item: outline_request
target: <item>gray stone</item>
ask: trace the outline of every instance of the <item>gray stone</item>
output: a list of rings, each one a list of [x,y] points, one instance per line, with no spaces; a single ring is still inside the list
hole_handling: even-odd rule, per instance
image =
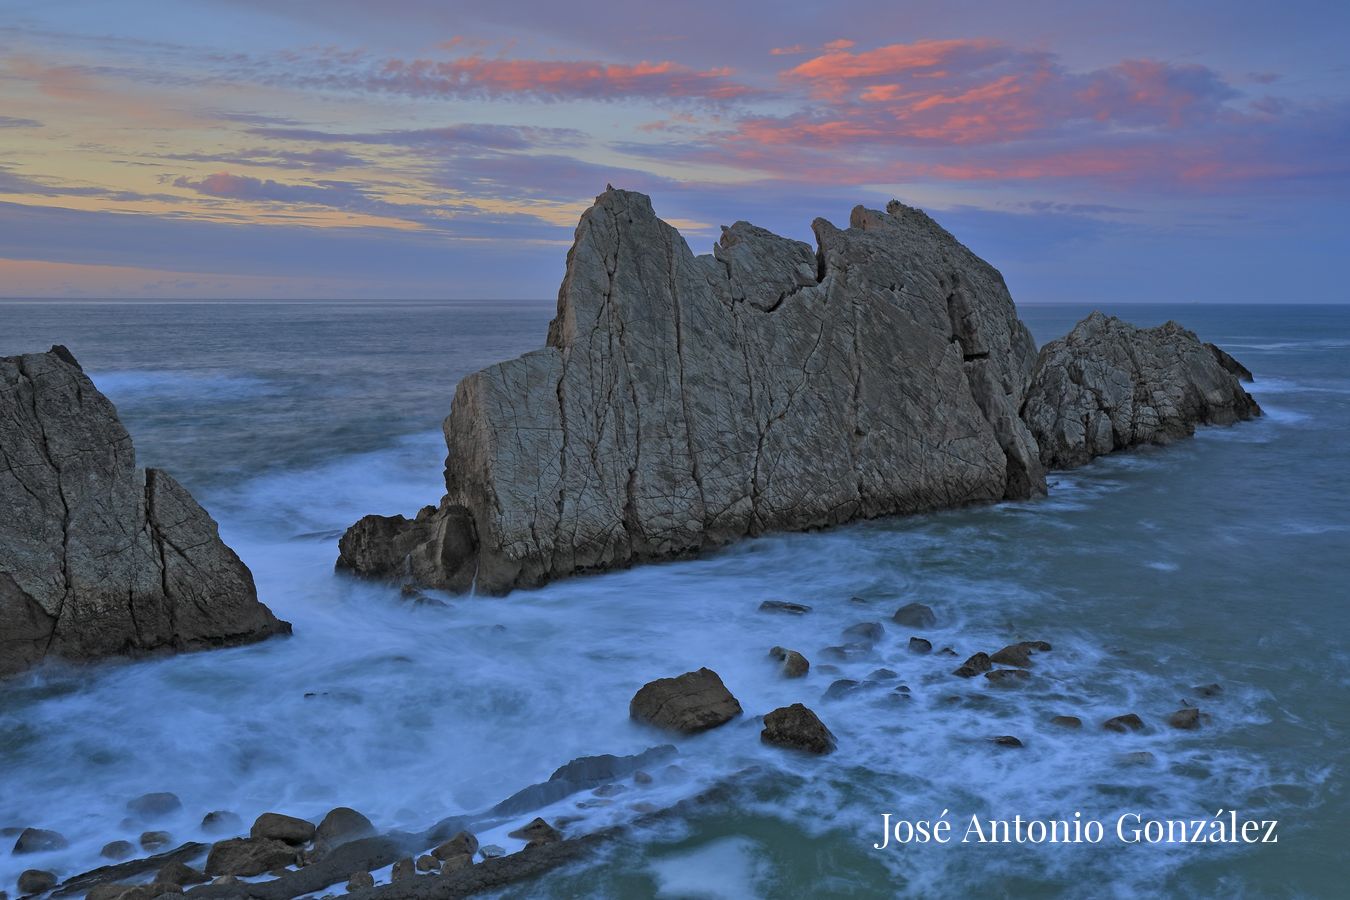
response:
[[[440,860],[431,855],[424,854],[418,857],[415,862],[416,871],[425,873],[439,872],[442,864]]]
[[[899,608],[893,615],[893,621],[900,625],[913,628],[924,628],[933,627],[936,623],[936,617],[932,609],[924,604],[912,602]]]
[[[230,875],[244,877],[255,876],[296,863],[297,854],[295,848],[282,842],[264,838],[234,838],[218,842],[211,847],[204,870],[209,876]]]
[[[18,890],[22,894],[36,894],[46,892],[57,884],[57,876],[53,872],[42,870],[30,869],[22,872],[17,881]]]
[[[1018,318],[1001,275],[922,212],[893,202],[885,212],[856,208],[843,231],[820,218],[813,223],[818,250],[740,221],[725,230],[712,255],[695,257],[676,230],[656,217],[647,196],[610,188],[581,218],[545,347],[461,379],[445,427],[447,443],[446,493],[436,513],[414,522],[365,523],[343,544],[342,564],[365,574],[413,578],[426,586],[462,589],[473,572],[479,592],[498,593],[564,576],[694,553],[766,531],[811,529],[859,519],[1043,494],[1044,477],[1034,440],[1018,414],[1036,355],[1034,340]]]
[[[1029,644],[1020,643],[1007,646],[990,655],[990,661],[996,664],[1015,666],[1023,668],[1032,667],[1031,654],[1031,648]]]
[[[151,851],[157,850],[168,845],[172,841],[172,837],[170,833],[165,831],[147,831],[140,834],[139,843],[144,850]]]
[[[192,885],[205,883],[210,880],[205,874],[180,861],[171,861],[162,867],[155,876],[154,881],[161,884],[172,884],[182,886]]]
[[[787,678],[796,678],[805,676],[811,667],[809,661],[798,651],[775,646],[770,651],[770,656],[782,663],[782,674]]]
[[[316,829],[312,823],[302,819],[281,814],[268,812],[259,816],[250,830],[250,836],[256,838],[267,838],[284,842],[293,845],[302,845],[313,839]]]
[[[765,715],[761,739],[764,743],[815,754],[829,754],[837,747],[834,736],[813,711],[798,702],[786,707],[778,708]]]
[[[1185,707],[1174,712],[1168,716],[1167,721],[1170,727],[1183,730],[1192,730],[1200,727],[1201,721],[1200,709],[1194,707]]]
[[[1125,733],[1131,731],[1141,731],[1144,727],[1144,723],[1138,715],[1133,713],[1118,715],[1107,720],[1103,724],[1104,729],[1119,733]]]
[[[882,639],[885,632],[880,622],[862,622],[843,629],[842,636],[848,639],[874,643]]]
[[[100,852],[101,856],[108,859],[117,860],[125,859],[131,856],[135,850],[134,846],[128,841],[124,840],[116,840],[108,843],[104,845]]]
[[[390,878],[391,882],[395,882],[416,877],[416,870],[414,861],[410,856],[397,860],[393,865]]]
[[[375,834],[374,825],[362,814],[350,808],[338,807],[327,813],[316,829],[313,837],[316,850],[322,852],[347,842]]]
[[[1015,736],[1009,735],[1001,735],[989,739],[990,743],[1002,748],[1024,748],[1023,742]]]
[[[158,469],[137,469],[131,439],[109,401],[95,387],[64,347],[47,352],[0,358],[0,528],[0,675],[17,672],[50,656],[76,660],[167,650],[188,650],[247,643],[291,630],[258,601],[251,573],[219,537],[215,522],[171,476]]]
[[[911,653],[922,654],[928,654],[932,652],[932,643],[926,639],[918,637],[910,637],[908,644],[908,648]]]
[[[1172,321],[1153,329],[1140,329],[1121,320],[1095,312],[1080,322],[1067,336],[1050,342],[1040,352],[1022,413],[1039,447],[1041,462],[1048,468],[1074,468],[1098,456],[1143,444],[1166,444],[1193,434],[1197,424],[1226,425],[1260,415],[1260,407],[1241,386],[1237,377],[1191,332]]]
[[[30,827],[23,830],[19,835],[12,849],[13,856],[64,849],[69,845],[66,839],[62,834],[54,831]]]
[[[952,673],[960,677],[969,678],[990,671],[992,667],[990,658],[986,653],[978,652],[971,656],[959,667]]]
[[[630,704],[630,717],[664,729],[687,733],[695,733],[719,726],[741,714],[742,710],[738,701],[727,689],[717,674],[707,667],[672,678],[664,678],[648,683],[636,693]]]
[[[1000,687],[1017,687],[1022,685],[1031,678],[1031,673],[1021,669],[997,669],[985,673],[985,677],[990,683]]]
[[[145,794],[128,802],[127,811],[131,814],[143,820],[153,820],[176,812],[182,808],[181,800],[174,794],[169,792],[156,792]]]

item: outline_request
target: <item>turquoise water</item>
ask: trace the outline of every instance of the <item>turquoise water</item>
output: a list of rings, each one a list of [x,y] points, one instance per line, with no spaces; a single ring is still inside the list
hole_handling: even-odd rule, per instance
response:
[[[1344,780],[1350,722],[1345,607],[1350,500],[1350,310],[1332,306],[1137,305],[1106,310],[1145,326],[1174,317],[1249,365],[1266,417],[1168,448],[1121,455],[1053,479],[1050,499],[753,540],[704,559],[577,579],[502,599],[447,598],[446,608],[407,605],[394,590],[334,576],[335,533],[366,512],[409,512],[439,496],[444,445],[437,431],[459,376],[541,345],[551,303],[23,303],[0,303],[0,355],[67,344],[122,413],[143,464],[167,467],[206,505],[256,577],[263,600],[297,627],[291,640],[171,659],[43,671],[0,687],[0,824],[57,828],[73,846],[39,861],[0,856],[0,891],[34,861],[67,874],[96,865],[98,846],[124,836],[125,800],[149,790],[175,790],[186,809],[170,830],[188,840],[206,809],[318,815],[337,803],[361,808],[382,827],[413,827],[492,804],[579,754],[636,752],[661,740],[627,721],[627,700],[644,681],[707,664],[719,672],[747,710],[746,720],[680,743],[679,771],[577,809],[575,797],[544,814],[576,817],[569,834],[623,822],[718,786],[716,795],[615,842],[596,860],[508,896],[801,897],[916,894],[1340,896],[1346,871],[1340,829],[1350,818]],[[1194,818],[1222,809],[1279,822],[1277,845],[932,845],[876,850],[882,813],[928,820],[946,809],[959,834],[970,817],[1100,818],[1110,831],[1120,814]],[[926,636],[965,655],[1027,638],[1051,641],[1026,688],[1004,692],[949,676],[957,660],[911,656],[889,614],[910,599],[932,604],[941,620]],[[761,748],[751,716],[797,700],[812,706],[840,740],[828,760],[804,760]],[[875,619],[888,627],[874,654],[822,673],[820,652],[848,625]],[[1089,308],[1020,307],[1040,341],[1065,333]],[[801,682],[779,680],[764,655],[774,643],[801,649],[816,666]],[[882,666],[897,673],[880,687],[832,701],[821,697],[834,678],[863,679]],[[1212,717],[1198,732],[1174,732],[1161,723],[1186,698]],[[1133,710],[1151,725],[1138,736],[1103,733],[1100,721]],[[767,597],[812,604],[803,618],[768,617],[755,609]],[[1083,717],[1082,732],[1055,731],[1047,719],[1061,713]],[[1016,734],[1026,747],[1000,751],[987,737]],[[1148,750],[1154,763],[1127,766],[1125,754]],[[1221,683],[1218,698],[1197,697],[1192,686]],[[485,836],[510,847],[508,824]]]

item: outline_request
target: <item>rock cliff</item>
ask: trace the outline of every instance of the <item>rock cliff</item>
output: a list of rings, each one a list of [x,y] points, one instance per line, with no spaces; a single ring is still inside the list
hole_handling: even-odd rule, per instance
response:
[[[1142,329],[1097,311],[1080,322],[1066,337],[1049,342],[1040,352],[1022,414],[1039,444],[1041,462],[1048,468],[1073,468],[1103,454],[1143,444],[1164,444],[1192,435],[1198,424],[1226,425],[1260,415],[1258,403],[1240,386],[1239,377],[1251,380],[1251,372],[1214,344],[1202,344],[1195,334],[1172,321],[1151,329]]]
[[[79,660],[168,649],[184,650],[248,642],[291,630],[258,601],[250,571],[219,538],[215,522],[171,476],[157,469],[136,469],[132,443],[112,404],[97,390],[68,351],[59,346],[46,353],[0,358],[0,529],[0,675],[18,672],[50,655]]]
[[[725,230],[711,255],[695,256],[675,229],[655,216],[647,196],[609,188],[580,219],[545,347],[470,375],[459,384],[444,428],[448,449],[444,500],[414,518],[366,516],[341,539],[338,566],[364,576],[403,578],[434,587],[500,593],[577,573],[688,555],[765,531],[815,529],[857,519],[1036,496],[1045,492],[1045,464],[1062,464],[1062,454],[1044,452],[1022,414],[1038,358],[1033,338],[1018,317],[1001,275],[921,211],[894,202],[883,212],[856,207],[845,230],[818,218],[812,225],[818,249],[740,221]],[[1040,355],[1044,402],[1063,358]],[[1056,423],[1037,401],[1035,425],[1054,440]]]

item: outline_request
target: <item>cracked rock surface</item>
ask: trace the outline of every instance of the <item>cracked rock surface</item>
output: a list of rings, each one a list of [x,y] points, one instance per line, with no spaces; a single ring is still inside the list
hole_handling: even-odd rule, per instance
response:
[[[46,353],[0,358],[0,594],[0,675],[15,673],[51,655],[76,660],[166,650],[187,650],[249,642],[291,630],[258,601],[251,573],[218,536],[216,523],[172,477],[158,469],[136,469],[132,442],[110,402],[98,391],[66,348],[56,347]]]
[[[1143,444],[1165,444],[1192,435],[1198,424],[1225,425],[1261,415],[1258,404],[1240,385],[1241,376],[1251,381],[1251,372],[1214,344],[1202,344],[1194,333],[1171,321],[1152,329],[1143,329],[1095,311],[1064,337],[1048,343],[1040,353],[1022,414],[1039,444],[1041,461],[1048,468],[1066,469],[1083,465],[1097,456]]]

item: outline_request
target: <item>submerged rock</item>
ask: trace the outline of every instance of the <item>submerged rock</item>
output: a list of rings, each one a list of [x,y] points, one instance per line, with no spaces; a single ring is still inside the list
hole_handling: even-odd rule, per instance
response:
[[[19,835],[12,849],[13,856],[64,849],[68,846],[68,841],[61,833],[49,830],[29,827],[24,829]]]
[[[992,684],[1002,687],[1015,687],[1023,685],[1031,677],[1031,673],[1021,669],[997,669],[985,673],[985,678]]]
[[[188,650],[247,643],[291,630],[258,601],[251,572],[219,538],[216,523],[174,479],[160,469],[137,469],[131,439],[113,408],[63,347],[0,360],[0,510],[0,675],[17,672],[49,656],[75,660],[166,650]]]
[[[1071,729],[1079,729],[1083,726],[1080,718],[1076,716],[1066,715],[1056,715],[1050,721],[1051,724],[1062,728]]]
[[[1174,712],[1168,716],[1167,721],[1171,727],[1183,730],[1192,730],[1199,727],[1201,723],[1201,714],[1199,709],[1195,707],[1185,707]]]
[[[989,739],[990,743],[1000,747],[1009,748],[1024,748],[1023,742],[1015,736],[1009,735],[1000,735]]]
[[[348,842],[375,834],[375,828],[368,818],[355,810],[347,807],[339,807],[330,810],[316,827],[313,838],[316,850],[319,854]]]
[[[172,840],[172,836],[169,832],[163,831],[147,831],[140,834],[139,843],[144,850],[151,851],[157,850],[168,845]]]
[[[153,820],[176,812],[182,808],[181,800],[175,794],[168,792],[156,792],[144,794],[128,802],[126,811],[143,820]]]
[[[971,656],[959,667],[952,672],[959,677],[970,678],[992,670],[991,658],[985,652],[977,652]]]
[[[129,841],[123,840],[117,840],[105,844],[101,850],[100,855],[105,858],[113,860],[119,860],[128,858],[135,852],[135,848]]]
[[[224,810],[209,812],[204,816],[200,826],[203,832],[213,835],[226,834],[237,834],[243,830],[243,821],[236,813]]]
[[[636,693],[630,704],[630,717],[664,729],[686,733],[696,733],[719,726],[741,714],[742,708],[715,672],[705,667],[673,678],[664,678],[648,683]]]
[[[765,715],[761,739],[763,743],[816,754],[829,754],[836,748],[836,741],[833,735],[812,710],[798,702],[786,707],[778,708]]]
[[[1080,322],[1067,336],[1050,342],[1040,352],[1022,413],[1039,446],[1041,462],[1048,468],[1074,468],[1102,454],[1143,444],[1166,444],[1193,434],[1197,424],[1226,425],[1260,415],[1260,408],[1228,367],[1192,333],[1174,322],[1144,330],[1096,311]]]
[[[812,608],[808,605],[780,600],[766,600],[762,602],[758,608],[762,612],[772,612],[802,615],[810,612]]]
[[[936,617],[932,609],[926,605],[917,602],[913,602],[899,608],[893,615],[893,621],[900,625],[913,628],[928,628],[936,625]]]
[[[56,885],[58,879],[55,873],[44,870],[29,869],[22,872],[17,881],[18,890],[22,894],[36,894],[46,892]]]
[[[810,668],[810,664],[806,657],[797,651],[775,646],[770,651],[770,656],[782,663],[782,672],[785,678],[796,678],[805,676]]]
[[[1104,729],[1119,733],[1125,733],[1131,731],[1141,731],[1144,727],[1144,723],[1138,715],[1133,713],[1128,713],[1117,716],[1107,720],[1102,724]]]
[[[563,839],[562,833],[542,818],[537,817],[526,825],[509,833],[510,837],[524,840],[531,846],[559,841]]]
[[[917,654],[928,654],[932,652],[932,643],[926,639],[918,637],[911,637],[907,645],[909,652]]]

